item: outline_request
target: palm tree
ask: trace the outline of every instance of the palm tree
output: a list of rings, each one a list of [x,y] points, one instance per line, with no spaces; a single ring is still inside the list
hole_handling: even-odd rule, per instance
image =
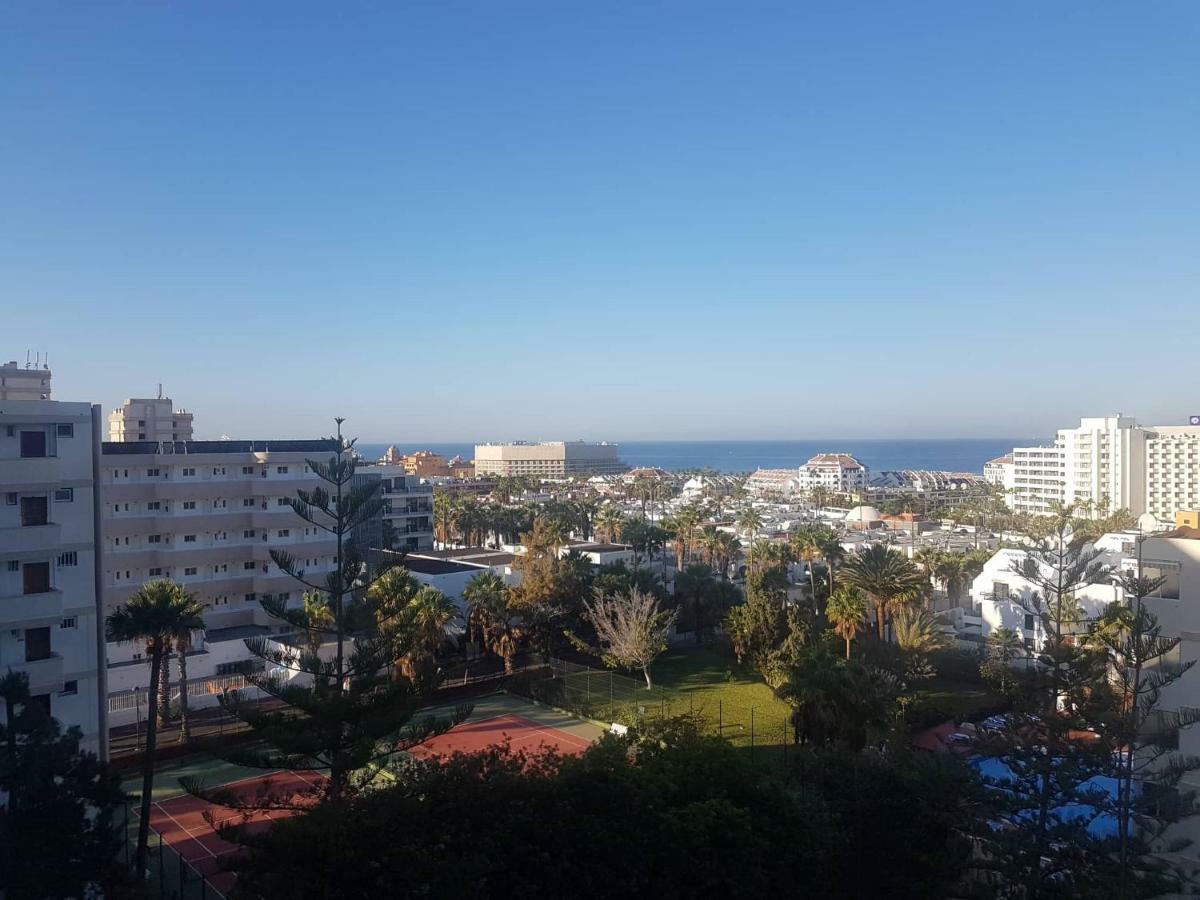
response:
[[[422,586],[409,602],[402,614],[400,626],[405,632],[405,653],[398,662],[401,673],[421,689],[432,689],[436,687],[436,653],[446,639],[446,626],[458,616],[457,609],[453,601],[439,590],[431,586]]]
[[[987,664],[991,671],[999,681],[1001,693],[1006,693],[1011,676],[1011,662],[1024,654],[1024,643],[1019,634],[1013,629],[1002,626],[993,630],[988,637],[986,646]]]
[[[450,493],[440,490],[435,493],[433,503],[436,535],[441,544],[443,549],[448,545],[451,524],[454,517],[455,500]]]
[[[817,536],[812,528],[805,527],[796,533],[790,542],[793,555],[798,560],[805,562],[809,574],[811,595],[814,611],[819,612],[817,601],[814,562],[820,557],[821,551]]]
[[[608,504],[601,509],[596,517],[595,525],[598,538],[602,537],[604,541],[611,543],[620,540],[624,518],[616,504]]]
[[[697,542],[710,569],[715,575],[719,562],[718,557],[720,550],[720,540],[719,533],[715,526],[710,524],[700,529],[697,538]]]
[[[113,642],[144,641],[146,656],[150,664],[150,681],[147,694],[148,710],[146,749],[143,757],[141,803],[136,860],[136,870],[145,872],[157,741],[159,693],[163,660],[180,633],[204,630],[205,625],[202,618],[203,606],[177,584],[169,580],[149,581],[126,603],[117,607],[106,619],[106,639]]]
[[[681,571],[685,568],[689,556],[694,532],[700,521],[700,514],[698,508],[692,503],[680,509],[675,515],[673,525],[674,541],[677,557],[677,569]]]
[[[964,558],[962,553],[943,553],[939,559],[934,572],[944,585],[948,601],[952,605],[956,605],[960,594],[964,578]]]
[[[830,595],[826,610],[826,616],[836,631],[845,641],[845,656],[848,661],[851,655],[851,641],[856,637],[857,633],[867,625],[869,612],[866,598],[860,590],[849,585],[843,585]]]
[[[749,505],[739,516],[737,524],[744,534],[747,550],[747,568],[751,568],[753,546],[757,535],[763,526],[763,519],[760,513]]]
[[[179,743],[187,743],[191,739],[188,690],[187,659],[187,652],[191,649],[193,637],[195,631],[186,621],[174,635],[174,648],[178,659],[180,703],[180,726]],[[202,603],[193,600],[196,618],[201,618],[204,608]]]
[[[893,630],[897,645],[902,649],[910,653],[924,656],[948,646],[949,642],[937,620],[931,612],[924,608],[909,608],[900,609],[893,618]]]
[[[885,641],[885,624],[887,616],[923,595],[929,586],[925,576],[903,555],[882,545],[872,545],[849,556],[843,568],[845,582],[863,591],[874,606],[878,640]]]
[[[518,647],[518,633],[512,622],[512,613],[509,603],[509,590],[500,577],[490,571],[474,576],[463,590],[463,598],[467,605],[467,618],[468,634],[472,639],[477,637],[486,649],[502,658],[506,674],[512,674],[514,667],[513,663]]]
[[[817,543],[821,556],[825,561],[828,569],[829,591],[831,596],[835,588],[834,581],[834,570],[845,558],[845,551],[842,545],[840,534],[829,528],[822,528],[817,531]]]

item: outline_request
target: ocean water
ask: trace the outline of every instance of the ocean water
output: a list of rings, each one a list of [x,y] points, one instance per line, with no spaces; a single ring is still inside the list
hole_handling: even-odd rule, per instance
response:
[[[1014,446],[1028,446],[1039,443],[1041,439],[1023,438],[965,439],[831,439],[792,441],[642,441],[618,442],[620,458],[633,467],[659,467],[667,470],[710,469],[726,473],[749,472],[759,467],[772,468],[797,467],[820,452],[846,452],[853,455],[872,470],[917,469],[981,472],[985,461],[1010,452]],[[428,449],[449,457],[458,455],[471,460],[475,445],[468,443],[414,443],[398,440],[393,442],[402,453]],[[389,444],[361,443],[356,447],[368,460],[381,457]]]

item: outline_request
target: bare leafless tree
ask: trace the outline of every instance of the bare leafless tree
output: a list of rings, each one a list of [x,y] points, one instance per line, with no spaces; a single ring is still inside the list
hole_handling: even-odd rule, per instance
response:
[[[633,588],[627,592],[606,595],[598,590],[591,602],[585,601],[583,616],[594,629],[600,646],[598,650],[587,646],[572,636],[577,645],[598,653],[607,665],[614,668],[641,669],[649,691],[652,687],[650,668],[653,662],[667,647],[667,635],[677,616],[678,610],[662,610],[655,595]]]

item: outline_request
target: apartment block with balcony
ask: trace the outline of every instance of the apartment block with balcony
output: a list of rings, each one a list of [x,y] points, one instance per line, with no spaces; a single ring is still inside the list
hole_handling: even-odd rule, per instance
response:
[[[106,752],[102,608],[98,598],[98,570],[96,540],[97,483],[95,478],[101,426],[100,408],[86,403],[65,403],[46,400],[0,400],[0,673],[10,670],[27,673],[33,698],[66,726],[79,726],[85,748],[102,755]]]
[[[428,550],[433,548],[433,485],[422,482],[420,477],[406,473],[404,465],[377,465],[359,468],[359,472],[382,480],[381,496],[384,502],[383,520],[391,525],[396,550]]]
[[[145,441],[160,442],[191,441],[193,437],[193,413],[183,409],[175,410],[172,398],[164,397],[160,394],[157,398],[128,398],[123,405],[108,415],[108,440],[112,442],[124,442]]]
[[[189,682],[197,705],[215,701],[207,688],[223,686],[222,677],[259,664],[245,644],[246,637],[287,635],[288,625],[267,615],[258,600],[268,594],[301,605],[304,587],[274,565],[271,550],[284,550],[297,559],[310,580],[320,583],[335,564],[336,541],[329,533],[301,519],[287,502],[300,490],[322,485],[305,460],[327,460],[336,450],[330,440],[285,441],[108,442],[102,445],[101,468],[102,576],[106,605],[110,609],[130,598],[148,580],[171,577],[205,605],[206,634],[196,637],[188,663]],[[109,706],[114,724],[133,720],[132,690],[144,686],[146,676],[141,646],[130,644],[107,645]],[[172,664],[171,678],[179,677]]]
[[[530,476],[552,478],[562,478],[586,474],[617,474],[625,472],[628,468],[619,458],[617,445],[605,442],[591,443],[580,441],[534,443],[520,442],[475,445],[474,471],[477,476]]]

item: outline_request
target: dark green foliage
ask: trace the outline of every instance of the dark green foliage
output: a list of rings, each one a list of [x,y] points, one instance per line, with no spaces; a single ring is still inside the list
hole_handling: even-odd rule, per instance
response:
[[[821,898],[946,896],[962,871],[961,843],[954,836],[963,830],[965,775],[907,761],[810,755],[803,764],[768,778],[753,770],[745,757],[719,738],[701,736],[687,717],[656,724],[635,745],[610,736],[576,759],[527,758],[498,749],[415,771],[406,782],[353,799],[347,808],[330,807],[279,824],[253,842],[253,856],[241,875],[240,890],[244,897],[334,898],[641,897],[671,898],[784,896]]]
[[[114,825],[114,810],[124,798],[118,779],[94,754],[79,750],[81,731],[76,727],[65,730],[39,706],[31,703],[26,675],[10,673],[0,678],[0,697],[7,719],[0,727],[0,895],[13,900],[28,898],[71,897],[102,889],[111,897],[126,878],[118,863],[119,834]]]

